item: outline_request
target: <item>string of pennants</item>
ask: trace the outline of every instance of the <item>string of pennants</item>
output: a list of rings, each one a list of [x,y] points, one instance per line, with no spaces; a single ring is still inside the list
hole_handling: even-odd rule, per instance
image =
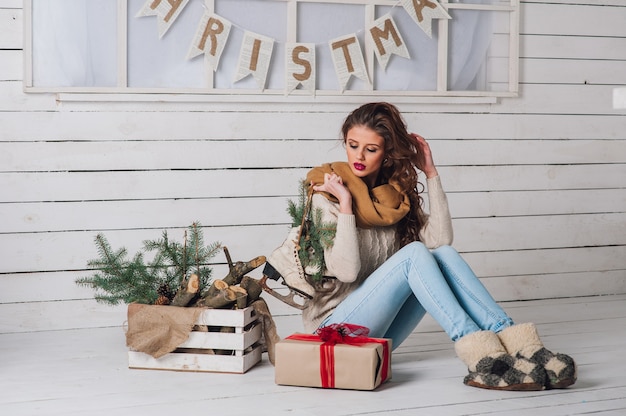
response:
[[[225,47],[233,24],[223,17],[206,10],[199,23],[187,56],[187,60],[204,54],[204,63],[214,71],[218,69],[220,58]],[[251,74],[260,90],[264,90],[275,40],[259,34],[244,30],[234,82],[239,81]],[[342,93],[351,77],[354,76],[370,84],[360,44],[356,32],[328,41],[332,58]],[[316,88],[315,59],[315,43],[286,43],[286,95],[292,92],[299,86],[314,96]],[[385,69],[392,55],[397,55],[410,60],[409,52],[398,28],[391,14],[386,14],[373,22],[367,29],[367,33],[375,46],[374,53],[380,65]],[[398,0],[413,21],[432,39],[432,19],[451,19],[446,10],[435,0]],[[136,16],[157,16],[159,38],[163,37],[190,0],[147,0]]]

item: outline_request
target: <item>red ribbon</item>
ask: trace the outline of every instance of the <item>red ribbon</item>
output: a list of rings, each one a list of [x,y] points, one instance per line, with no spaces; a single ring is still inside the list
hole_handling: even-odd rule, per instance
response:
[[[327,388],[335,388],[335,383],[334,346],[338,344],[361,345],[369,343],[380,343],[383,347],[383,360],[381,372],[381,383],[385,381],[388,377],[389,357],[389,346],[387,340],[383,339],[366,337],[369,333],[369,329],[362,326],[350,324],[333,324],[318,329],[315,334],[293,334],[285,339],[289,339],[303,341],[320,341],[324,343],[320,346],[320,374],[322,387]]]

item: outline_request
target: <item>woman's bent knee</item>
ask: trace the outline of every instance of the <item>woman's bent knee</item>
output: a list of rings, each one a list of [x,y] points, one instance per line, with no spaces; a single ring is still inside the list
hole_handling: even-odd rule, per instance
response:
[[[444,245],[432,250],[433,255],[437,258],[443,258],[451,256],[459,256],[459,254],[456,250],[456,249],[451,246],[447,245]]]
[[[425,256],[432,256],[430,251],[423,243],[418,241],[415,241],[410,243],[403,247],[401,251],[405,252],[407,257],[413,258],[417,258]]]
[[[418,241],[414,241],[406,245],[403,249],[404,251],[404,249],[416,252],[420,252],[429,251],[426,247],[422,242]]]

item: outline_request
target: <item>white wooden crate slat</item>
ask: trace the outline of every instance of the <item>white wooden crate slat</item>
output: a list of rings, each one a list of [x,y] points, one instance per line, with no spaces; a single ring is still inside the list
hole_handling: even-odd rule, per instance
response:
[[[179,348],[199,348],[233,350],[242,351],[251,346],[260,339],[261,333],[261,325],[256,324],[251,328],[242,332],[229,333],[209,332],[202,332],[194,331],[189,334],[189,339],[179,346]]]
[[[252,350],[240,356],[233,356],[202,354],[182,353],[170,353],[157,359],[149,355],[137,352],[129,351],[129,368],[140,369],[166,370],[183,371],[215,372],[232,373],[244,373],[261,360],[261,346],[257,346]]]
[[[202,312],[196,322],[196,325],[230,326],[235,327],[244,327],[255,321],[257,319],[253,308],[246,308],[241,310],[236,311],[221,309],[208,309]]]

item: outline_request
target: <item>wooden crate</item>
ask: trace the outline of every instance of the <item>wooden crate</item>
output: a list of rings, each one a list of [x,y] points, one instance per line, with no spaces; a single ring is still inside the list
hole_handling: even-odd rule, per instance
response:
[[[209,372],[244,373],[261,360],[262,349],[258,342],[261,338],[261,324],[252,307],[239,310],[207,309],[201,313],[195,325],[213,328],[225,327],[234,332],[214,332],[192,331],[187,341],[180,345],[178,349],[159,358],[155,358],[148,354],[134,351],[128,351],[129,368]],[[228,351],[227,355],[212,353],[216,350]]]

